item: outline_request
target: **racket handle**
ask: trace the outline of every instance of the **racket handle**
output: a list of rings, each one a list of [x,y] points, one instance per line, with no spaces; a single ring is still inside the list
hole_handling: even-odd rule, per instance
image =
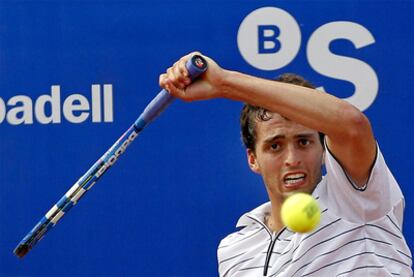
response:
[[[124,152],[126,148],[148,123],[155,119],[172,101],[175,98],[169,94],[166,90],[162,90],[148,105],[140,116],[136,121],[115,143],[74,185],[48,212],[22,240],[14,250],[14,254],[20,258],[24,257],[35,244],[42,239],[47,232],[52,228],[65,213],[69,211],[86,192],[91,188],[107,169],[115,163],[119,156]],[[187,62],[186,66],[188,70],[190,78],[193,80],[207,70],[207,63],[201,56],[195,55]]]
[[[140,116],[136,123],[141,123],[138,125],[142,125],[141,119],[146,124],[147,124],[154,120],[159,114],[165,110],[168,106],[175,98],[171,95],[163,88],[158,94],[147,106],[143,112]],[[198,55],[194,55],[192,58],[187,61],[186,66],[190,79],[193,80],[197,78],[200,75],[207,70],[207,62],[202,56]]]

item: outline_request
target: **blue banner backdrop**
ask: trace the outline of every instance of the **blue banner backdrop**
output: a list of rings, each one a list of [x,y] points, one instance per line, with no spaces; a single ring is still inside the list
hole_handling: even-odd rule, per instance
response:
[[[194,103],[174,102],[165,113],[139,136],[120,160],[70,213],[21,261],[12,255],[13,248],[44,214],[132,123],[158,91],[158,75],[183,54],[197,49],[214,58],[225,67],[270,79],[284,72],[298,72],[324,89],[357,105],[370,119],[385,157],[406,197],[404,231],[410,246],[414,247],[413,172],[414,149],[411,145],[414,134],[413,95],[414,61],[411,48],[414,43],[413,26],[413,1],[93,1],[2,1],[0,7],[0,276],[84,276],[88,275],[139,276],[217,276],[216,248],[221,238],[233,230],[239,215],[268,200],[261,179],[248,169],[239,135],[238,118],[241,103],[221,99]]]

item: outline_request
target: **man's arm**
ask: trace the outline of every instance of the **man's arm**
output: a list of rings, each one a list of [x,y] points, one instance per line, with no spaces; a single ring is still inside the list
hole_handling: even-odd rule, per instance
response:
[[[206,57],[209,67],[206,73],[196,82],[190,85],[185,67],[185,63],[192,55],[200,53],[193,53],[184,57],[167,70],[167,73],[160,76],[160,85],[165,88],[173,95],[187,101],[224,97],[230,99],[245,102],[268,109],[307,127],[324,133],[327,137],[327,144],[329,149],[335,156],[349,175],[358,186],[363,186],[367,181],[376,153],[376,144],[369,121],[359,110],[345,101],[326,93],[317,90],[285,83],[262,79],[237,72],[222,69],[212,60]]]

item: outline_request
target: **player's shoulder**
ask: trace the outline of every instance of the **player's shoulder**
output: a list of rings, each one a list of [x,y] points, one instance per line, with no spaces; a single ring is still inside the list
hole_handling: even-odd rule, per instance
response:
[[[219,257],[224,255],[219,255],[221,254],[230,253],[234,252],[234,249],[242,249],[246,247],[250,247],[249,245],[256,243],[254,242],[265,240],[271,237],[270,231],[266,227],[263,221],[266,214],[270,212],[271,207],[269,202],[268,202],[241,216],[237,223],[236,227],[239,229],[233,232],[228,235],[221,240],[218,249]]]
[[[229,234],[222,239],[219,245],[219,249],[221,245],[222,246],[229,246],[232,244],[236,243],[240,240],[243,239],[247,239],[253,234],[258,231],[265,228],[261,225],[260,224],[255,222],[251,222],[250,224],[241,228]]]
[[[228,235],[220,241],[217,251],[217,255],[219,264],[230,259],[232,257],[238,257],[238,256],[248,252],[253,248],[257,248],[259,244],[267,243],[268,240],[270,240],[271,236],[266,228],[258,223],[252,222],[252,223]]]

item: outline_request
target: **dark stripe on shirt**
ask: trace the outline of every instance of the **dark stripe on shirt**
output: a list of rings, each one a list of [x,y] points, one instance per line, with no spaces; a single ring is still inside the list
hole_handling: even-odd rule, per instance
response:
[[[220,261],[219,264],[221,264],[228,261],[240,256],[248,252],[244,252],[239,254],[238,254],[234,256],[228,258]]]
[[[307,276],[312,274],[318,271],[336,264],[346,261],[355,257],[360,256],[366,254],[376,254],[373,252],[360,252],[362,253],[355,254],[346,258],[341,259],[325,265],[311,272],[304,275],[301,275],[301,277]]]
[[[341,218],[338,219],[328,224],[317,230],[301,240],[299,245],[293,250],[292,254],[298,249],[303,242],[304,241],[309,238],[313,236],[313,235],[334,224],[341,220]],[[350,232],[354,230],[363,227],[361,226],[354,228],[341,233],[327,240],[329,240],[335,238],[344,234]],[[323,243],[322,241],[321,243]]]
[[[412,257],[405,253],[399,250],[396,250],[401,254],[402,254],[411,260],[412,260]]]
[[[366,226],[375,227],[380,229],[400,239],[402,239],[402,237],[396,234],[395,234],[392,232],[378,225],[371,224],[367,223],[367,224],[364,225]]]
[[[388,214],[386,215],[387,217],[396,228],[401,232],[401,230],[399,226],[391,219],[391,218]]]
[[[326,228],[340,221],[342,219],[340,218],[337,219],[327,224],[322,227],[311,233],[306,237],[301,240],[303,241],[309,238]]]
[[[301,277],[307,276],[312,274],[318,271],[328,267],[345,261],[361,255],[368,254],[372,254],[378,257],[394,261],[401,264],[408,266],[406,267],[410,267],[409,265],[390,257],[385,256],[377,254],[374,252],[361,252],[361,253],[353,255],[349,257],[342,259],[336,261],[328,264],[313,271],[304,275],[301,275]]]
[[[244,271],[248,270],[257,269],[264,268],[263,264],[262,266],[247,267],[245,268],[239,269],[239,271]],[[271,268],[271,266],[268,267]]]
[[[223,275],[223,277],[225,277],[229,272],[231,270],[235,267],[239,265],[255,258],[256,257],[253,257],[246,259],[239,262],[240,263],[235,264],[229,268],[227,270]]]
[[[345,272],[343,272],[341,273],[336,275],[336,277],[341,276],[341,275],[349,273],[360,269],[375,268],[384,268],[384,266],[372,265],[366,265],[368,266],[363,266],[354,268]]]
[[[375,254],[376,256],[390,260],[392,260],[393,261],[409,267],[410,267],[410,265],[398,260],[394,258],[378,254]]]
[[[324,253],[319,255],[313,259],[313,261],[317,259],[316,258],[333,253],[334,252],[347,245],[351,244],[355,242],[358,242],[366,240],[370,240],[385,244],[389,245],[393,245],[390,243],[386,242],[364,237],[365,238],[362,238],[350,241],[340,246],[335,249]],[[299,260],[306,255],[307,251],[308,252],[315,247],[320,245],[322,243],[318,243],[310,248],[306,251],[299,257],[291,262],[293,263]]]
[[[218,249],[226,248],[227,247],[232,246],[237,243],[245,240],[246,239],[253,238],[251,237],[257,234],[261,232],[260,231],[264,229],[263,227],[261,228],[252,234],[248,236],[244,237],[243,238],[239,240],[223,246],[219,246]]]
[[[346,243],[335,249],[324,253],[317,256],[313,258],[311,262],[308,263],[303,265],[295,271],[294,275],[299,271],[312,263],[318,259],[318,258],[332,253],[347,245],[352,243],[357,242],[364,240],[370,240],[389,245],[393,245],[389,243],[381,241],[375,239],[369,238],[364,237],[364,238],[354,240]],[[291,263],[293,263],[297,261],[304,256],[303,254],[302,256],[298,258]],[[304,253],[305,254],[312,248],[310,248]]]
[[[354,231],[361,227],[357,227],[357,228],[352,229],[337,235],[326,240],[320,242],[310,247],[299,257],[293,262],[295,262],[300,259],[308,252],[312,249],[320,245],[338,237],[350,232]],[[366,240],[371,240],[376,242],[383,243],[389,245],[393,245],[390,243],[386,242],[370,238],[365,237],[356,240],[350,241],[334,250],[335,251],[343,246],[348,245],[346,244],[352,243],[357,241]],[[300,245],[299,243],[299,245],[298,248]]]

